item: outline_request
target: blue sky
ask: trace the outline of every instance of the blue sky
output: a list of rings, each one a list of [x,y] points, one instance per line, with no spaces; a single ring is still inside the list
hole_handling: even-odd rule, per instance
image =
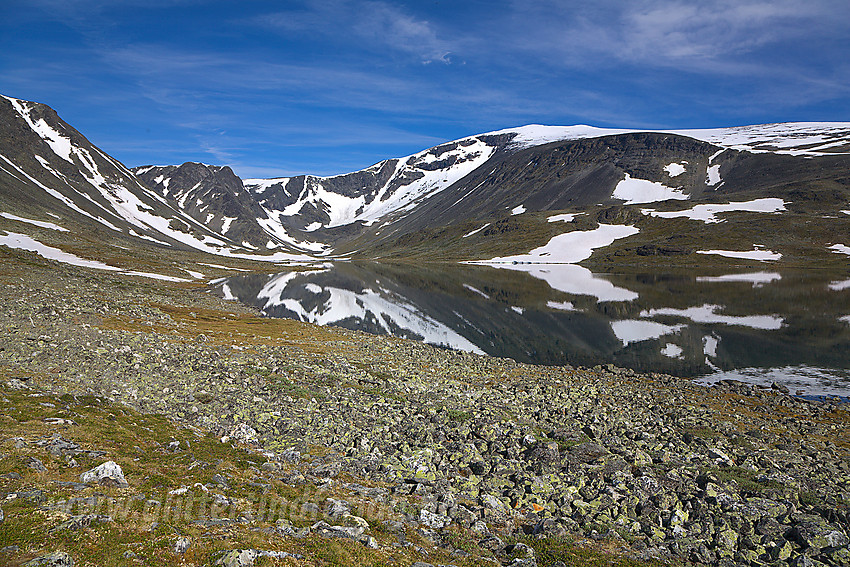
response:
[[[0,94],[46,103],[101,148],[130,166],[194,161],[231,166],[241,177],[269,177],[308,173],[324,175],[361,169],[385,158],[403,156],[447,140],[529,123],[653,128],[711,127],[786,121],[850,121],[850,11],[846,0],[732,0],[691,2],[667,0],[431,0],[411,1],[353,0],[256,1],[128,0],[0,0]]]

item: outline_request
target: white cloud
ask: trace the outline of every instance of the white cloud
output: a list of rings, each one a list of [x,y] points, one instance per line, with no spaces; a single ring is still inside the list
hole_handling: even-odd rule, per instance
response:
[[[780,46],[800,39],[828,35],[843,36],[847,29],[846,6],[834,0],[812,0],[804,3],[794,0],[721,0],[713,2],[694,2],[679,0],[604,0],[584,5],[547,0],[530,3],[516,0],[513,17],[526,32],[516,43],[518,47],[533,51],[555,52],[568,65],[596,65],[600,57],[607,57],[623,63],[640,63],[654,67],[671,66],[691,71],[704,70],[719,73],[738,72],[747,73],[754,67],[765,71],[764,59],[757,65],[739,61],[740,56],[774,44]],[[526,33],[535,26],[537,33]]]
[[[436,26],[426,20],[420,19],[404,11],[397,5],[381,1],[359,2],[355,0],[313,1],[308,3],[306,9],[279,12],[252,19],[254,23],[286,32],[304,32],[322,36],[349,37],[359,42],[358,48],[390,49],[413,56],[423,63],[438,62],[451,63],[450,54],[453,50],[451,42],[439,37]]]

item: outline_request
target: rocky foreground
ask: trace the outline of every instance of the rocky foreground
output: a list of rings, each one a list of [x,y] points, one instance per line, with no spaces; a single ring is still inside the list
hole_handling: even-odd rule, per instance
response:
[[[35,262],[27,256],[0,252],[0,374],[4,435],[0,435],[0,509],[0,562],[60,565],[77,564],[156,564],[177,559],[185,564],[373,564],[536,565],[664,562],[672,564],[850,566],[850,408],[835,401],[805,401],[782,392],[728,382],[710,390],[677,378],[613,368],[540,367],[433,348],[417,343],[258,317],[245,307],[219,300],[198,289]],[[100,541],[129,528],[166,543],[148,552],[133,551],[127,534],[103,556],[78,550],[81,533]],[[157,427],[143,420],[155,413],[168,419]],[[332,542],[346,553],[329,556],[328,546],[316,542]]]

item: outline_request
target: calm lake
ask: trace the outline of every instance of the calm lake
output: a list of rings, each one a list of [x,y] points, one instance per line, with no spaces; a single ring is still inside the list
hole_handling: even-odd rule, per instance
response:
[[[577,265],[505,264],[497,267],[459,264],[428,264],[418,265],[341,262],[313,266],[273,275],[244,275],[214,282],[213,293],[259,308],[265,316],[287,318],[421,340],[431,344],[540,364],[566,364],[586,366],[611,363],[641,371],[656,371],[711,382],[726,378],[761,384],[780,383],[799,394],[850,396],[850,281],[848,274],[754,271],[741,273],[647,272],[599,274]]]

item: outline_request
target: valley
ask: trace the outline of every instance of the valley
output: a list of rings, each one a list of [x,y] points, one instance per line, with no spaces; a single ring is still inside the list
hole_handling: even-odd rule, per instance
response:
[[[0,97],[0,322],[0,415],[7,433],[0,445],[0,562],[12,565],[347,565],[742,565],[843,566],[848,564],[850,481],[847,408],[850,311],[850,123],[801,123],[651,132],[575,126],[527,126],[470,136],[342,175],[241,180],[228,165],[125,165],[94,145],[45,104]]]

